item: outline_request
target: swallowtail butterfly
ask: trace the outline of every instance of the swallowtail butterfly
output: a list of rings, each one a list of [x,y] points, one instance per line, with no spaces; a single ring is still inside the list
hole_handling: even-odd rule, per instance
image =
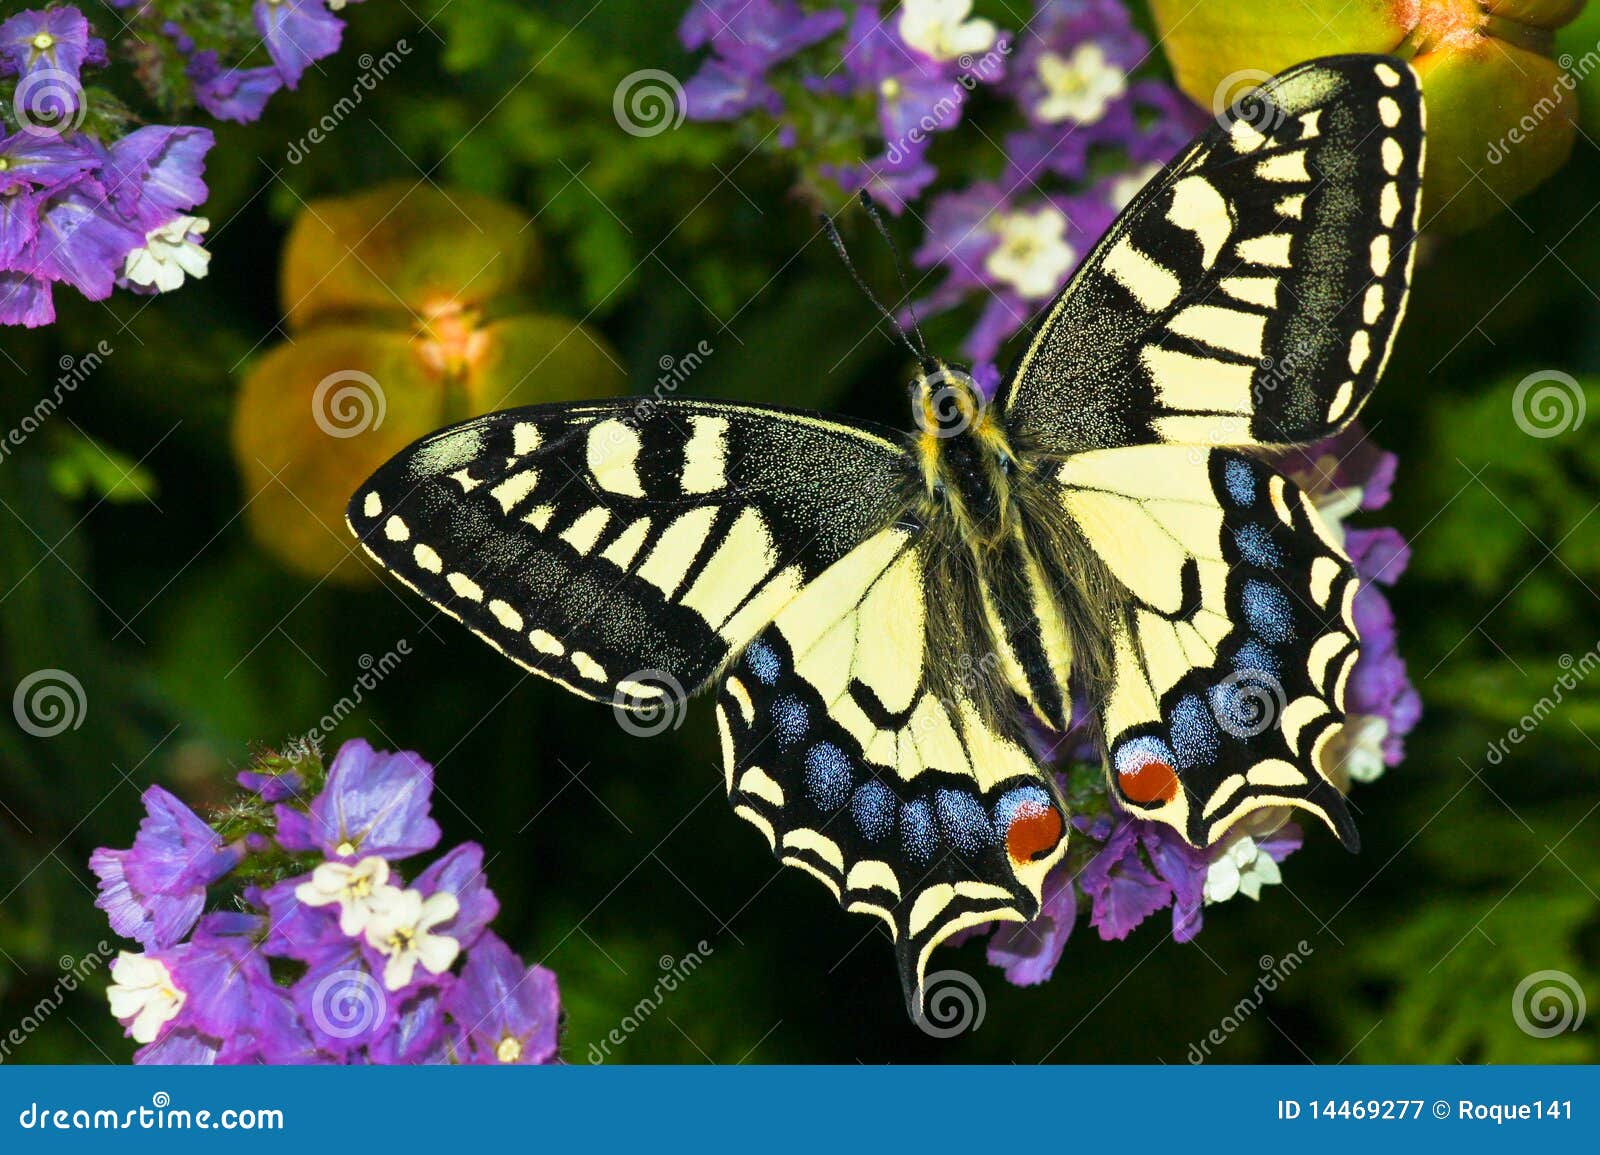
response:
[[[1345,685],[1358,655],[1352,567],[1304,493],[1264,461],[1265,450],[1324,439],[1352,421],[1380,376],[1407,300],[1423,160],[1423,107],[1417,77],[1398,59],[1345,55],[1291,68],[1241,100],[1144,187],[1053,303],[1018,367],[987,404],[964,371],[927,360],[912,392],[915,433],[770,406],[625,399],[519,408],[463,422],[422,439],[383,466],[351,499],[348,524],[380,565],[518,664],[585,697],[650,710],[675,686],[714,690],[728,796],[784,862],[813,874],[848,908],[887,922],[914,1012],[931,951],[961,928],[1036,915],[1045,878],[1065,853],[1069,814],[1025,740],[1024,711],[1056,731],[1070,724],[1069,678],[1086,687],[1111,786],[1123,805],[1205,848],[1257,808],[1294,806],[1317,816],[1352,850],[1357,831],[1321,759],[1342,723]],[[1275,709],[1261,721],[1259,683],[1271,684]]]

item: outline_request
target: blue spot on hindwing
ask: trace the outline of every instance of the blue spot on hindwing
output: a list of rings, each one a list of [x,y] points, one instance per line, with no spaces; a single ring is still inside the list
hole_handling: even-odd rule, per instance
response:
[[[1281,589],[1257,578],[1246,581],[1241,593],[1241,603],[1245,620],[1254,631],[1270,644],[1278,645],[1290,640],[1294,633],[1293,611],[1288,595]]]
[[[935,792],[935,806],[942,831],[952,844],[963,852],[974,853],[991,844],[994,838],[994,832],[982,802],[972,794],[952,789],[940,789]]]
[[[809,727],[809,713],[804,703],[795,695],[783,695],[773,704],[772,713],[776,734],[781,746],[790,747],[803,739]]]
[[[1221,749],[1216,721],[1204,701],[1198,695],[1190,693],[1181,698],[1172,709],[1169,727],[1179,767],[1185,769],[1213,762]]]
[[[808,798],[822,811],[832,813],[844,806],[849,797],[853,781],[851,764],[847,755],[835,745],[824,742],[812,746],[805,754],[805,785]]]
[[[751,643],[746,651],[745,660],[748,667],[759,682],[770,687],[774,684],[781,671],[781,664],[777,655],[767,643],[759,639]]]
[[[881,782],[869,779],[857,788],[850,802],[851,815],[859,831],[869,841],[878,842],[885,838],[893,829],[897,801],[892,791]]]
[[[931,861],[938,848],[938,838],[931,809],[926,801],[920,799],[905,803],[900,808],[901,843],[906,855],[921,866]]]
[[[1257,639],[1251,638],[1238,648],[1230,662],[1236,671],[1260,671],[1275,676],[1281,676],[1281,662],[1278,656]]]
[[[1266,569],[1274,569],[1282,563],[1282,552],[1277,543],[1273,540],[1267,527],[1258,523],[1252,523],[1235,529],[1235,540],[1244,561]]]
[[[1256,476],[1247,463],[1238,459],[1231,459],[1226,462],[1224,469],[1224,483],[1231,499],[1240,507],[1247,507],[1254,503],[1256,496]]]

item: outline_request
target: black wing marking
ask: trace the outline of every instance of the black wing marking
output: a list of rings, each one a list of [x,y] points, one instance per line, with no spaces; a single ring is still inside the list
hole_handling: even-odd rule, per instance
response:
[[[1419,82],[1407,63],[1377,55],[1321,59],[1287,70],[1250,94],[1139,193],[1058,298],[1002,395],[1007,424],[1020,444],[1056,454],[1155,442],[1243,446],[1300,443],[1334,434],[1357,414],[1383,369],[1408,296],[1423,163],[1424,112]]]
[[[895,434],[790,410],[681,400],[622,399],[600,403],[539,406],[494,413],[431,434],[395,457],[355,492],[346,519],[368,553],[390,572],[517,663],[584,696],[642,708],[671,691],[693,692],[816,576],[904,509],[911,465]]]

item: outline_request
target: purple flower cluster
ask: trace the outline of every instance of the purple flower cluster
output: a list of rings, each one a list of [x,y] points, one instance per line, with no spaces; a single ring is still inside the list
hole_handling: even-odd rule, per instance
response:
[[[936,138],[959,125],[975,94],[986,91],[1002,120],[965,143],[982,143],[977,165],[944,162],[945,172],[965,174],[1000,161],[996,174],[935,194],[919,215],[927,227],[914,264],[944,278],[917,309],[923,316],[972,302],[980,309],[963,351],[989,375],[1000,348],[1059,288],[1136,189],[1189,139],[1204,119],[1171,85],[1137,75],[1153,51],[1120,0],[1037,0],[1030,18],[1013,34],[973,15],[971,0],[910,0],[801,7],[795,0],[695,0],[679,31],[687,48],[710,48],[710,56],[685,87],[686,115],[703,120],[750,119],[763,141],[772,140],[800,157],[808,183],[831,182],[846,193],[865,188],[892,213],[903,213],[940,178],[934,163]],[[827,40],[827,51],[806,51]]]
[[[482,847],[466,842],[433,861],[407,882],[398,864],[436,847],[442,832],[431,816],[432,768],[414,753],[381,753],[360,739],[343,745],[325,774],[315,754],[275,758],[238,778],[249,794],[213,827],[160,786],[145,791],[146,817],[130,850],[97,849],[89,864],[99,879],[98,903],[117,932],[141,943],[144,953],[121,952],[111,970],[110,1009],[140,1046],[136,1063],[546,1063],[555,1061],[560,1010],[555,976],[543,967],[527,967],[487,928],[500,907],[484,880]],[[204,913],[207,889],[232,875],[240,883],[233,909]]]
[[[0,24],[0,75],[16,78],[11,110],[18,130],[0,138],[0,323],[36,326],[54,321],[53,285],[65,283],[92,300],[105,299],[117,286],[139,292],[168,291],[188,276],[205,276],[209,255],[198,243],[209,222],[189,214],[205,198],[204,159],[214,140],[208,129],[147,125],[107,145],[80,127],[85,112],[81,68],[106,63],[105,47],[75,7],[23,11]]]
[[[988,959],[1016,985],[1030,985],[1050,979],[1081,912],[1087,908],[1089,924],[1105,940],[1123,939],[1148,917],[1170,908],[1172,939],[1187,943],[1201,931],[1204,907],[1242,894],[1255,899],[1263,886],[1281,881],[1278,865],[1301,845],[1302,833],[1285,811],[1259,811],[1226,842],[1203,852],[1190,846],[1169,826],[1132,817],[1105,797],[1097,753],[1077,735],[1036,742],[1042,757],[1060,749],[1074,765],[1059,777],[1064,797],[1079,804],[1068,856],[1046,881],[1040,915],[1030,923],[996,925],[987,945]],[[1360,425],[1354,425],[1338,436],[1282,456],[1275,464],[1304,489],[1352,559],[1359,581],[1354,610],[1363,648],[1347,687],[1347,720],[1340,738],[1330,746],[1324,770],[1343,789],[1353,782],[1369,782],[1402,758],[1404,737],[1420,717],[1420,700],[1399,654],[1394,619],[1379,585],[1392,584],[1408,562],[1409,548],[1395,529],[1347,527],[1347,516],[1387,505],[1396,471],[1397,459],[1374,444]]]
[[[246,44],[228,44],[178,20],[162,17],[160,0],[108,0],[114,7],[134,9],[134,18],[155,27],[184,61],[183,69],[194,102],[218,119],[246,122],[258,119],[269,99],[281,88],[296,89],[303,74],[313,63],[339,50],[345,24],[335,13],[360,0],[255,0],[250,11],[256,35]],[[265,50],[270,63],[247,67],[236,61],[258,42]]]

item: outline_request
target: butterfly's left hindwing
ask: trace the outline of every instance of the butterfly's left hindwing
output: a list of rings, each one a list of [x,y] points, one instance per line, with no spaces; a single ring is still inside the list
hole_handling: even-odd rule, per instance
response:
[[[356,492],[347,519],[367,552],[386,569],[517,663],[586,697],[647,709],[665,695],[696,690],[814,577],[899,513],[906,501],[908,458],[898,443],[868,427],[781,409],[702,402],[620,400],[593,404],[540,406],[494,413],[430,435],[390,461]]]
[[[1177,446],[1146,446],[1081,453],[1058,468],[1065,513],[1128,594],[1114,615],[1109,682],[1094,693],[1107,755],[1110,782],[1126,809],[1173,826],[1197,847],[1213,846],[1238,819],[1258,808],[1284,806],[1302,807],[1323,820],[1353,850],[1358,840],[1343,799],[1324,771],[1324,750],[1344,719],[1344,689],[1359,652],[1352,609],[1357,580],[1340,547],[1304,493],[1274,469],[1242,453]]]
[[[1067,823],[1048,781],[1026,747],[1018,715],[987,721],[962,683],[941,684],[937,657],[926,653],[928,616],[945,610],[926,603],[926,552],[913,530],[897,527],[876,535],[831,568],[784,610],[729,669],[716,701],[729,794],[737,813],[760,829],[778,858],[818,877],[846,909],[884,918],[894,938],[908,1000],[917,1014],[929,955],[940,942],[962,928],[998,920],[1027,920],[1037,913],[1044,876],[1065,852]]]
[[[1219,446],[1285,445],[1321,439],[1349,424],[1373,388],[1386,360],[1409,293],[1423,166],[1423,106],[1419,79],[1406,63],[1384,56],[1346,56],[1311,61],[1274,77],[1247,96],[1136,196],[1053,305],[1000,400],[1017,442],[1055,455],[1160,441]]]

